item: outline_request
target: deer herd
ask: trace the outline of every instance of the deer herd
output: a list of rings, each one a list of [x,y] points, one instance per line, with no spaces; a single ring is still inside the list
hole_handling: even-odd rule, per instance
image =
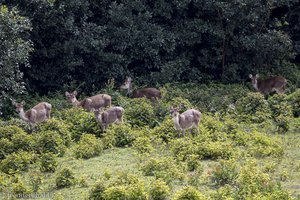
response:
[[[77,91],[70,92],[64,92],[67,99],[73,106],[82,108],[89,112],[94,112],[95,118],[104,132],[110,123],[123,123],[124,108],[117,106],[111,106],[112,97],[107,94],[99,94],[91,97],[87,97],[80,101],[77,100]],[[180,114],[181,106],[180,104],[178,108],[171,107],[170,112],[173,118],[175,128],[178,132],[179,136],[184,135],[186,130],[195,128],[199,134],[199,124],[202,116],[201,112],[195,109],[189,109]],[[21,119],[29,123],[30,127],[36,124],[50,119],[50,115],[52,107],[51,103],[41,102],[25,112],[24,109],[25,102],[17,103],[13,100],[12,103],[15,107]],[[287,80],[280,76],[271,77],[264,80],[260,79],[258,74],[254,75],[250,74],[248,75],[255,90],[264,94],[275,92],[279,94],[283,94],[286,88]],[[146,98],[156,103],[161,97],[161,92],[156,88],[143,88],[132,91],[132,77],[126,77],[125,81],[120,87],[120,89],[125,90],[127,95],[132,98]]]

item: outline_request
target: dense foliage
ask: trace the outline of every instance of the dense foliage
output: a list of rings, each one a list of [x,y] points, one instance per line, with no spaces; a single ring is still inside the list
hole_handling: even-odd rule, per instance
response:
[[[294,83],[299,84],[299,67],[294,64],[299,64],[299,37],[297,33],[299,29],[299,2],[295,0],[285,1],[277,1],[271,0],[265,1],[245,0],[233,1],[205,1],[201,0],[169,1],[162,0],[150,1],[123,0],[119,1],[61,0],[14,0],[6,2],[10,9],[18,9],[22,15],[30,19],[33,28],[30,34],[30,38],[34,45],[34,51],[30,57],[31,68],[22,68],[29,91],[44,93],[53,90],[61,90],[63,85],[84,89],[84,93],[99,90],[109,78],[114,78],[119,82],[128,74],[138,77],[141,82],[148,84],[160,84],[168,82],[189,80],[204,83],[211,80],[223,81],[228,83],[245,81],[249,73],[280,74],[285,76]]]

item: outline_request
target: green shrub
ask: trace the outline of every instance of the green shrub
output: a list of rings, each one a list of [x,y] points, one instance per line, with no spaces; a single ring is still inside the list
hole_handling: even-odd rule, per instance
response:
[[[93,187],[92,188],[89,194],[89,199],[92,200],[104,200],[103,193],[104,192],[106,188],[103,181],[97,181]]]
[[[218,185],[233,184],[235,179],[237,178],[238,174],[236,162],[235,160],[226,160],[228,161],[222,160],[214,169],[212,173],[212,181],[216,183]]]
[[[48,153],[50,152],[57,155],[62,156],[65,152],[66,148],[63,140],[59,134],[59,133],[52,131],[46,130],[48,131],[42,131],[38,133],[37,132],[34,136],[36,139],[36,144],[35,148],[37,152],[41,154],[44,153]]]
[[[203,200],[207,199],[202,193],[193,187],[191,186],[187,186],[178,191],[174,194],[173,200]]]
[[[294,117],[299,117],[300,115],[300,89],[296,90],[293,94],[292,92],[291,94],[287,96],[287,100],[290,105],[292,106],[292,110]]]
[[[148,137],[137,137],[133,143],[133,147],[140,153],[150,153],[154,151],[154,149],[152,145],[151,144],[151,139]]]
[[[43,172],[48,172],[52,173],[55,172],[56,168],[58,164],[57,160],[56,159],[56,155],[55,155],[52,153],[43,153],[42,155],[41,153],[39,160],[40,166],[40,170]]]
[[[79,143],[78,144],[74,146],[74,153],[76,158],[80,158],[87,159],[100,155],[103,150],[103,146],[101,140],[96,138],[95,135],[87,134],[83,134],[80,139]]]
[[[0,132],[0,142],[1,149],[0,152],[0,160],[5,158],[5,156],[13,152],[15,152],[21,150],[29,151],[33,150],[34,142],[33,137],[25,132],[25,131],[13,125],[8,125],[10,126],[1,127],[0,130],[4,132]]]
[[[0,166],[1,171],[8,174],[14,174],[19,172],[28,170],[29,164],[33,162],[34,160],[34,154],[31,152],[22,151],[18,152],[7,155],[5,159],[1,161]]]
[[[275,94],[275,95],[268,99],[269,105],[272,112],[272,118],[274,119],[275,123],[279,130],[279,132],[287,132],[289,129],[289,123],[292,116],[292,108],[290,104],[287,101],[286,95],[279,95]]]
[[[170,142],[170,150],[172,154],[177,160],[182,161],[186,161],[189,157],[191,155],[197,155],[198,142],[189,138],[178,138],[180,139],[175,139]],[[202,158],[201,156],[200,158]]]
[[[201,169],[202,166],[200,161],[200,157],[199,155],[191,154],[187,157],[187,166],[189,171],[194,171],[198,169]]]
[[[258,92],[254,93],[250,92],[252,93],[246,93],[248,94],[244,97],[240,98],[236,103],[236,110],[238,114],[239,119],[243,121],[247,121],[255,123],[261,123],[265,121],[266,120],[271,118],[271,111],[267,100],[265,100],[264,95]]]
[[[23,196],[30,193],[31,192],[30,190],[22,181],[18,180],[17,182],[12,183],[11,188],[12,188],[12,192],[14,195],[14,197],[19,198],[23,198]]]
[[[173,120],[171,119],[171,115],[170,118],[167,119],[163,121],[160,125],[153,128],[152,133],[152,134],[159,138],[161,138],[163,142],[168,143],[173,139],[176,138],[178,138],[178,134],[175,129]]]
[[[146,176],[153,176],[157,178],[158,179],[160,178],[168,183],[169,183],[175,180],[181,180],[185,177],[183,173],[183,167],[176,163],[175,160],[170,157],[167,157],[158,159],[154,158],[151,158],[146,161],[142,164],[141,169]]]
[[[147,99],[143,98],[136,98],[130,100],[130,105],[127,105],[129,106],[124,108],[126,111],[126,116],[127,122],[133,126],[134,127],[140,127],[147,126],[154,127],[157,123],[157,119],[155,116],[153,107],[151,101]]]
[[[128,192],[126,187],[122,185],[118,185],[120,186],[113,186],[108,188],[104,191],[102,195],[103,197],[103,199],[108,200],[127,200],[128,198]]]
[[[69,124],[59,120],[53,118],[49,120],[48,120],[44,123],[40,123],[37,127],[37,131],[35,132],[52,131],[58,133],[63,141],[63,143],[65,146],[69,146],[71,142],[71,132],[68,130],[71,130],[71,128]]]
[[[76,182],[76,180],[73,173],[70,169],[66,168],[65,168],[61,170],[58,174],[55,181],[56,183],[56,187],[58,188],[62,188],[69,187],[75,184]]]
[[[255,161],[249,160],[251,161],[247,161],[245,165],[240,169],[240,172],[237,179],[236,180],[236,189],[235,198],[244,199],[252,198],[257,199],[264,199],[262,198],[270,199],[267,197],[272,197],[270,196],[277,197],[274,199],[290,199],[288,192],[287,192],[281,188],[281,186],[277,183],[271,180],[270,176],[268,174],[264,173],[259,169],[258,165]]]
[[[135,136],[134,132],[129,125],[124,123],[125,124],[121,124],[115,125],[117,124],[112,125],[103,135],[102,141],[103,141],[105,147],[107,148],[113,146],[120,147],[131,146],[135,138]]]
[[[23,135],[26,134],[23,129],[22,129],[15,125],[10,125],[6,126],[0,127],[0,138],[5,138],[10,139],[14,136],[12,135],[21,134]]]
[[[57,117],[58,118],[68,124],[69,124],[72,137],[73,140],[78,141],[83,133],[93,134],[98,135],[100,135],[100,128],[98,123],[97,122],[93,113],[84,111],[83,109],[74,107],[74,108],[69,109],[65,109],[61,111],[56,113]]]
[[[270,156],[279,157],[283,156],[284,150],[281,141],[273,136],[274,137],[268,137],[268,136],[256,131],[254,131],[248,134],[251,136],[251,140],[249,140],[246,146],[247,148],[248,146],[248,152],[253,156],[257,157],[261,157]]]
[[[233,157],[236,152],[237,149],[235,149],[230,141],[221,142],[217,141],[213,142],[208,141],[208,142],[199,143],[198,145],[196,154],[200,155],[198,156],[204,159],[229,159]]]
[[[35,172],[31,172],[29,175],[30,177],[29,183],[32,188],[33,193],[34,192],[39,192],[37,191],[41,188],[42,178],[42,174],[40,173]]]
[[[169,187],[164,181],[160,180],[156,180],[151,183],[149,194],[150,192],[150,199],[155,200],[163,200],[167,199],[170,193],[170,189]]]

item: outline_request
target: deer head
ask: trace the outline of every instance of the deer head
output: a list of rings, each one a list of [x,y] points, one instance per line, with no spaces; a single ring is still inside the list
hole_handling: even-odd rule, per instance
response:
[[[77,92],[78,91],[74,91],[70,93],[69,92],[65,92],[65,96],[66,96],[68,101],[73,104],[74,103],[78,100],[76,98]]]

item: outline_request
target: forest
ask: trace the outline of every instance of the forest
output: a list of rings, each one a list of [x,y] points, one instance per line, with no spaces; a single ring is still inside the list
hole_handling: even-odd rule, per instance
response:
[[[300,0],[150,0],[0,0],[0,199],[57,199],[142,200],[263,199],[300,199],[300,135]],[[182,133],[179,117],[184,116],[184,112],[193,113],[193,128]],[[103,113],[108,114],[113,108],[120,123],[106,122]],[[35,110],[41,110],[39,119],[33,119]],[[99,99],[104,105],[94,106],[93,99]],[[130,84],[127,90],[126,83]]]

